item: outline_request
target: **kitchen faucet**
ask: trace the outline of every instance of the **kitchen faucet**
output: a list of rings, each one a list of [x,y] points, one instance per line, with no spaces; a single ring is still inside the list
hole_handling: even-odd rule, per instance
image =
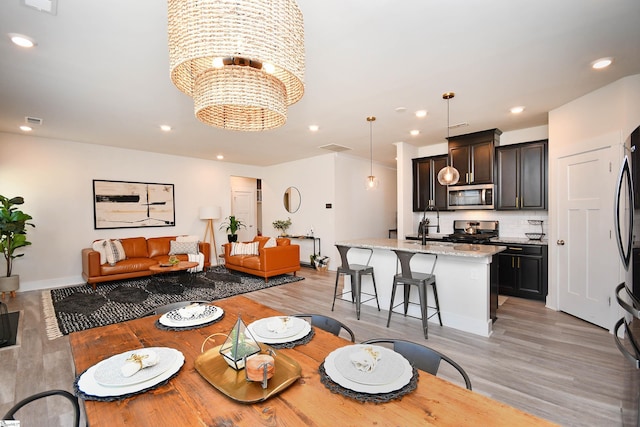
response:
[[[428,227],[436,227],[436,233],[440,233],[439,216],[439,209],[434,205],[429,205],[425,209],[423,213],[423,218],[420,222],[419,229],[419,235],[421,232],[422,240],[422,245],[426,245],[426,237],[428,233]],[[428,210],[431,211],[436,210],[437,225],[429,225],[426,219],[426,213]]]

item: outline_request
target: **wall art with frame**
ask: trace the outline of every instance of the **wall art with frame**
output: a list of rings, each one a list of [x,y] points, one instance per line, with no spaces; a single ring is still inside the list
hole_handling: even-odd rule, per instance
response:
[[[94,229],[100,229],[158,227],[175,226],[174,184],[169,184],[100,180],[93,180],[94,212]]]

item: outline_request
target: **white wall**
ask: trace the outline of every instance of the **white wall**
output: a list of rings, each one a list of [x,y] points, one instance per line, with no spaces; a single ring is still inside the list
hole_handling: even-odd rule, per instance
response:
[[[256,176],[260,170],[254,167],[87,144],[4,133],[0,133],[0,193],[8,197],[22,196],[26,199],[22,210],[32,216],[36,228],[28,230],[28,238],[33,244],[23,250],[24,256],[15,260],[14,273],[21,276],[21,291],[82,283],[80,250],[96,239],[141,236],[145,237],[184,234],[204,235],[206,224],[199,219],[199,207],[205,205],[220,205],[224,216],[228,215],[230,207],[229,181],[231,175]],[[167,183],[174,184],[176,225],[172,227],[165,227],[95,230],[93,220],[93,179]],[[214,226],[217,243],[226,239],[224,231],[218,230],[219,220]],[[2,258],[0,266],[5,265]]]
[[[550,167],[549,186],[550,242],[554,242],[561,237],[555,220],[558,215],[557,200],[557,188],[564,183],[559,182],[557,168],[559,158],[569,152],[579,149],[586,151],[591,149],[590,144],[605,135],[616,134],[619,142],[619,154],[618,163],[611,166],[618,171],[624,153],[623,144],[628,138],[630,134],[640,123],[640,74],[626,77],[577,99],[554,110],[549,113],[549,163]],[[549,294],[547,305],[554,308],[558,307],[558,266],[557,262],[558,254],[557,246],[553,243],[549,248]],[[618,283],[617,278],[612,278],[611,290],[613,295],[614,287]]]

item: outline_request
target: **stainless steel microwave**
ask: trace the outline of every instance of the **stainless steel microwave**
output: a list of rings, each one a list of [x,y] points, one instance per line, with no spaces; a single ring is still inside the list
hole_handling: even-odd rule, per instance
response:
[[[494,209],[494,184],[480,184],[478,185],[454,186],[448,186],[448,209],[453,210],[459,210],[466,209],[470,210],[475,209],[485,209],[489,210]]]

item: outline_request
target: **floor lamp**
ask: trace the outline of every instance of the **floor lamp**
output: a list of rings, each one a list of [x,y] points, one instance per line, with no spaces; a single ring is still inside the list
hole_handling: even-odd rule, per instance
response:
[[[218,260],[217,247],[215,239],[215,234],[213,228],[213,220],[220,218],[221,214],[221,208],[218,206],[206,206],[204,207],[200,207],[199,215],[201,220],[206,220],[207,224],[205,232],[203,241],[208,242],[213,246],[215,258],[215,265],[218,266]]]

